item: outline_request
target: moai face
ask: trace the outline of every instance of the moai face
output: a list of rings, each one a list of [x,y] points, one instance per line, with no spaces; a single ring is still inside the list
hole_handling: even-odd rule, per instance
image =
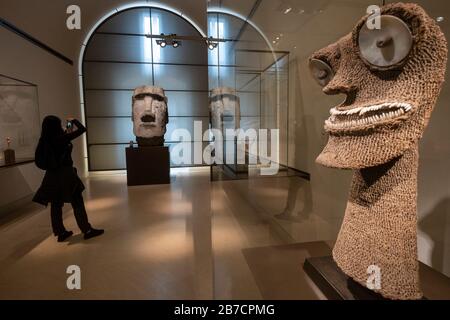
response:
[[[163,137],[166,132],[166,126],[168,122],[168,115],[167,98],[162,88],[150,86],[143,86],[135,89],[132,100],[132,117],[134,133],[137,138],[148,138]]]
[[[225,129],[240,129],[240,102],[239,98],[236,94],[235,90],[225,87],[220,87],[212,90],[210,102],[210,109],[212,121],[212,128],[222,131]]]

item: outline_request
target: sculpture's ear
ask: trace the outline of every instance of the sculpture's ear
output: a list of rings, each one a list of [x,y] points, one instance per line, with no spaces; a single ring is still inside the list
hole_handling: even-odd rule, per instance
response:
[[[388,5],[382,8],[381,12],[366,16],[357,25],[353,32],[353,37],[354,45],[357,49],[361,58],[371,69],[380,70],[397,70],[401,69],[408,59],[418,41],[422,40],[426,33],[426,15],[420,7],[414,4],[409,4],[398,3]]]
[[[334,76],[334,72],[329,64],[324,61],[319,59],[311,58],[309,61],[309,69],[312,76],[320,86],[324,87],[332,80]]]
[[[165,97],[166,109],[165,115],[166,119],[166,123],[165,121],[166,124],[169,123],[169,119],[168,104],[168,97]]]
[[[131,119],[133,123],[134,121],[134,111],[133,113],[135,99],[134,98],[134,94],[132,97],[132,104],[131,115]]]

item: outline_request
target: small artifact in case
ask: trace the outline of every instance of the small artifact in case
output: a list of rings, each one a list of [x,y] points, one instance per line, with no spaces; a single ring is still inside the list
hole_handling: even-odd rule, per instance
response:
[[[15,152],[14,150],[10,148],[11,140],[9,137],[6,139],[7,143],[7,148],[8,149],[4,150],[4,154],[5,164],[7,165],[14,164],[15,162]]]

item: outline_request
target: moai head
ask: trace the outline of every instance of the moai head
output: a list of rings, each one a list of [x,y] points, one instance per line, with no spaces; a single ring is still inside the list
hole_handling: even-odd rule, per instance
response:
[[[212,128],[220,130],[229,129],[240,129],[240,100],[236,93],[232,88],[224,87],[220,87],[212,90],[211,93],[210,104],[210,108],[212,123]]]
[[[159,138],[163,139],[166,132],[166,126],[168,122],[168,115],[167,98],[162,88],[150,86],[142,86],[135,89],[132,99],[132,117],[134,133],[138,140],[137,142]]]

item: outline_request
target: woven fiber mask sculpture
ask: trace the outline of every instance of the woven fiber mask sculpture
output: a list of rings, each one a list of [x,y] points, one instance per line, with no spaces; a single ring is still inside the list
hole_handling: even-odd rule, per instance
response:
[[[168,122],[168,111],[167,102],[168,100],[163,89],[158,87],[150,86],[142,86],[135,89],[132,99],[132,112],[133,130],[139,146],[162,146],[164,143],[164,136],[166,132],[166,126]]]
[[[380,286],[370,288],[387,298],[396,299],[420,299],[422,295],[419,283],[417,252],[417,193],[418,143],[427,125],[444,80],[447,58],[447,44],[443,34],[435,22],[419,5],[396,3],[381,7],[380,28],[372,30],[367,22],[369,16],[362,18],[351,33],[333,44],[313,54],[310,60],[310,69],[326,94],[346,94],[346,101],[330,110],[331,117],[325,121],[325,129],[329,136],[328,143],[317,159],[318,163],[329,167],[355,170],[343,223],[333,250],[333,258],[343,272],[366,287],[371,267],[379,268],[381,279]]]

